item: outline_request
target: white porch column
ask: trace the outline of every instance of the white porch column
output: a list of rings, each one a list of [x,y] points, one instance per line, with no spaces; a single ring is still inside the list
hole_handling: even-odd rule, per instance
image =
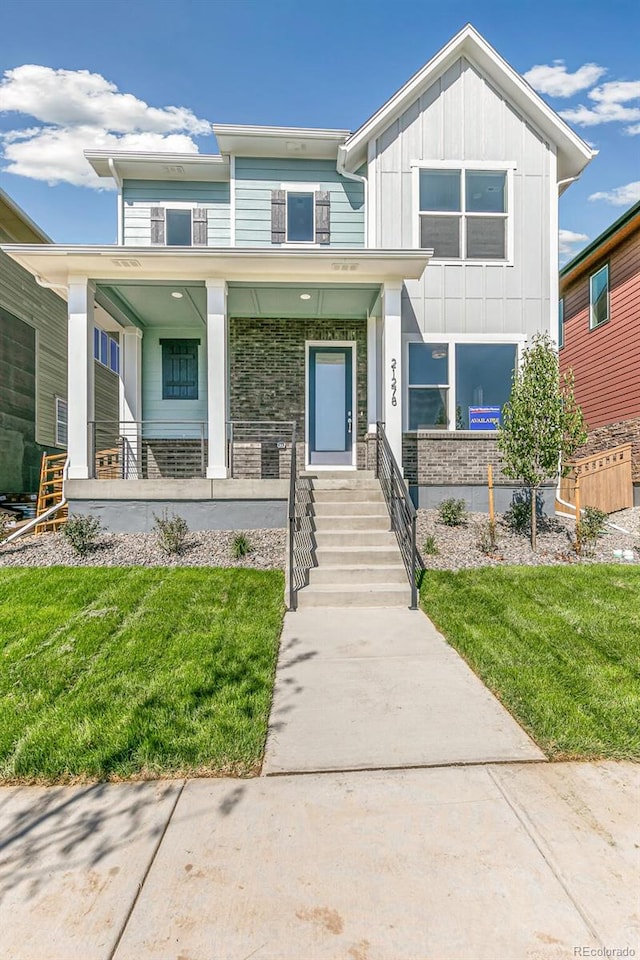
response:
[[[386,434],[398,464],[402,467],[402,415],[403,393],[402,361],[401,312],[401,299],[402,283],[385,282],[383,290],[383,362],[384,366],[383,381],[384,396],[382,400]]]
[[[86,278],[71,278],[68,287],[68,454],[69,462],[68,479],[88,479],[93,472],[90,429],[89,424],[94,418],[94,356],[93,352],[94,308],[94,292]]]
[[[227,431],[226,424],[229,418],[227,285],[225,281],[209,279],[206,283],[207,293],[207,394],[208,416],[208,451],[207,478],[216,479],[228,477],[227,454]]]
[[[378,353],[377,318],[370,315],[367,319],[367,407],[368,433],[375,433],[378,417]]]
[[[142,477],[140,458],[140,442],[141,432],[139,423],[142,419],[142,331],[135,327],[126,327],[121,330],[120,345],[119,421],[120,420],[119,432],[123,438],[123,479],[134,479]]]

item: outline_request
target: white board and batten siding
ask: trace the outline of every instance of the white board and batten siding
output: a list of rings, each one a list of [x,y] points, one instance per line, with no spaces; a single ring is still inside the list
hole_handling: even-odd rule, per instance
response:
[[[329,194],[330,210],[330,245],[347,248],[361,248],[365,245],[364,228],[364,189],[362,184],[342,177],[337,171],[335,161],[286,158],[245,158],[237,157],[235,161],[235,230],[236,246],[243,247],[272,245],[272,191],[280,190],[284,184],[311,184],[318,190]]]
[[[207,213],[207,245],[218,247],[230,246],[230,186],[228,182],[189,182],[137,180],[125,180],[123,186],[123,237],[125,246],[151,246],[151,209],[167,203],[174,205],[184,203],[184,207],[205,209]]]
[[[499,93],[466,58],[459,59],[377,139],[368,171],[375,193],[375,211],[372,220],[373,246],[388,248],[416,246],[418,211],[416,163],[463,161],[471,169],[474,162],[513,164],[512,210],[508,211],[513,259],[510,263],[430,262],[422,281],[408,281],[403,306],[403,326],[406,333],[481,334],[530,335],[537,331],[550,329],[552,309],[550,299],[552,262],[552,225],[556,222],[552,203],[557,203],[554,150]]]

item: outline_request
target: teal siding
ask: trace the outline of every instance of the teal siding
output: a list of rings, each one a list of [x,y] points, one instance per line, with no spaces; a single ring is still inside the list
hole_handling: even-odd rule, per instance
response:
[[[152,206],[160,206],[165,202],[184,202],[189,205],[207,208],[208,232],[208,246],[228,246],[230,242],[230,187],[228,182],[205,182],[195,181],[185,182],[167,181],[125,180],[123,186],[124,216],[124,244],[146,246],[151,243],[150,212]]]
[[[271,191],[280,188],[282,183],[317,183],[320,190],[330,192],[330,217],[331,245],[341,247],[364,247],[364,189],[362,184],[341,177],[336,170],[335,161],[270,158],[236,158],[236,246],[271,246]]]
[[[182,326],[154,327],[145,331],[142,343],[142,364],[143,420],[183,420],[206,421],[207,416],[206,338],[204,325]],[[200,339],[198,357],[198,400],[162,400],[162,351],[160,339]],[[158,430],[158,436],[162,436],[162,431]]]

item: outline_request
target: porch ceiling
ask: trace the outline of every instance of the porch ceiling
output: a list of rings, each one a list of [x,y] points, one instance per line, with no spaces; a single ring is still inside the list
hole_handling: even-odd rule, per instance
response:
[[[247,318],[303,319],[307,318],[341,320],[365,319],[373,311],[380,292],[380,284],[265,284],[231,283],[228,290],[228,316]],[[144,327],[154,325],[186,325],[206,322],[206,289],[204,283],[158,282],[131,281],[115,283],[100,283],[98,289],[137,325]]]

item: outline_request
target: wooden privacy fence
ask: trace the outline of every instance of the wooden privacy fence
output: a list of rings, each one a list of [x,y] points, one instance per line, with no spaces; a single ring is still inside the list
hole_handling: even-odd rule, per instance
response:
[[[633,507],[632,461],[632,445],[628,443],[567,463],[568,475],[562,478],[560,488],[561,499],[571,504],[575,510],[576,502],[579,509],[590,506],[609,513],[628,508]],[[570,513],[571,509],[556,501],[556,510]]]

